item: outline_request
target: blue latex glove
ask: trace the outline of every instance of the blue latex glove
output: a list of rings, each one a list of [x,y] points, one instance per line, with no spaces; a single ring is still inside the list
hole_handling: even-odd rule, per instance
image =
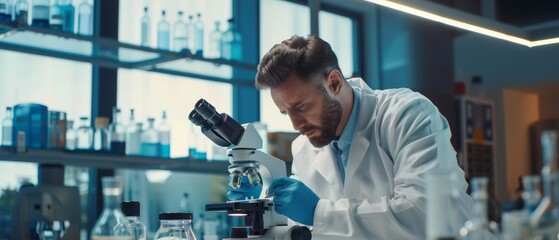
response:
[[[320,199],[317,195],[302,182],[288,177],[279,177],[273,181],[267,193],[274,193],[273,203],[274,202],[276,212],[282,214],[295,221],[309,226],[313,225],[315,209],[317,204]]]
[[[243,176],[241,180],[241,187],[238,189],[234,189],[229,183],[228,186],[228,191],[226,195],[226,197],[230,200],[242,200],[246,198],[247,197],[251,197],[257,198],[260,196],[262,189],[262,184],[260,184],[256,186],[254,186],[250,184],[247,176]],[[229,180],[230,182],[230,177]]]

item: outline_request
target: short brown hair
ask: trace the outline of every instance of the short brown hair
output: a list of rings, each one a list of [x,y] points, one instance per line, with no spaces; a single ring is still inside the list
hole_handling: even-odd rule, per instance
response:
[[[279,44],[274,45],[268,53],[262,59],[257,70],[255,85],[258,89],[273,88],[281,84],[291,73],[295,73],[305,81],[310,82],[312,76],[321,73],[326,73],[335,69],[341,72],[339,68],[337,57],[331,48],[330,44],[316,36],[311,35],[306,38],[296,35],[288,39],[283,41]]]

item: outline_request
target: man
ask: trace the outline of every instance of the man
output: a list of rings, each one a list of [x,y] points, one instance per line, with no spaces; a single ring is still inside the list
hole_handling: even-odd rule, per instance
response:
[[[456,153],[450,143],[450,131],[447,121],[426,97],[407,89],[373,90],[361,79],[344,79],[335,54],[328,43],[315,36],[303,37],[295,36],[273,47],[261,60],[256,77],[256,87],[260,89],[270,88],[272,99],[282,113],[288,115],[294,128],[302,134],[292,143],[293,163],[291,178],[279,178],[274,180],[269,189],[273,194],[277,212],[297,222],[313,227],[313,237],[320,239],[421,239],[426,237],[426,199],[424,174],[448,166],[443,170],[459,175],[459,181],[456,185],[460,195],[449,211],[449,224],[456,233],[466,220],[473,200],[465,192],[467,186],[463,172],[457,164]],[[246,188],[236,189],[229,188],[228,197],[236,199],[255,190]]]

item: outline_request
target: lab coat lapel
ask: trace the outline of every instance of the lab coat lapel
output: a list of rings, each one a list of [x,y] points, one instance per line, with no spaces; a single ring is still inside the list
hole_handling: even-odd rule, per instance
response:
[[[331,146],[328,145],[319,149],[314,148],[317,152],[313,161],[313,166],[320,175],[329,183],[331,187],[335,192],[339,193],[341,188],[341,176],[338,168],[335,162],[336,160],[333,150]]]
[[[363,131],[363,129],[372,129],[370,126],[374,124],[376,107],[376,96],[373,90],[366,85],[362,80],[358,81],[350,81],[350,84],[361,89],[361,91],[355,91],[360,102],[359,105],[358,118],[351,145],[349,157],[346,170],[346,177],[345,182],[348,183],[352,178],[364,159],[364,157],[369,147],[372,131]]]

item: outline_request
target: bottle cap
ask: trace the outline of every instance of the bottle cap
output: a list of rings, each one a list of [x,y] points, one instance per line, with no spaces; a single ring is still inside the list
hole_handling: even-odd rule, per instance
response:
[[[124,201],[122,202],[121,203],[121,209],[125,216],[140,216],[140,202],[138,201]]]
[[[164,213],[160,213],[159,216],[159,220],[192,220],[193,217],[191,212],[166,212]]]
[[[100,117],[96,117],[95,122],[95,126],[96,128],[107,127],[108,125],[108,121],[109,121],[107,117],[98,116]]]

